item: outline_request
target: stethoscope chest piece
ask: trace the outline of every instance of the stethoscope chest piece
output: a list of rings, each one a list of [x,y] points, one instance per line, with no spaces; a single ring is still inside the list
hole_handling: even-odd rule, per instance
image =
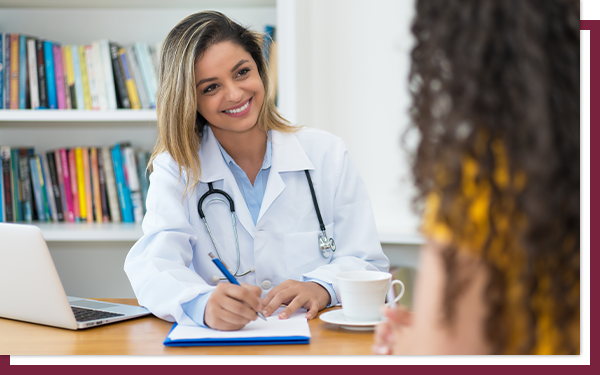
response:
[[[331,238],[328,239],[325,232],[322,232],[319,236],[319,247],[323,257],[327,259],[331,257],[332,253],[336,251],[336,246],[334,240]]]

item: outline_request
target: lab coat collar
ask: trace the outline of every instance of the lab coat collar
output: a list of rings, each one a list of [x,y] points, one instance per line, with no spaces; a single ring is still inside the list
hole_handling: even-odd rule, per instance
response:
[[[285,172],[309,170],[313,170],[315,169],[299,141],[297,138],[295,133],[284,133],[273,130],[271,131],[272,143],[272,168],[271,172]]]

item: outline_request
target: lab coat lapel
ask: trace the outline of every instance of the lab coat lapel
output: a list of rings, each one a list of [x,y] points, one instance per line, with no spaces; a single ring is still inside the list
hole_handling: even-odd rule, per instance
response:
[[[280,174],[282,172],[288,172],[310,170],[314,170],[314,167],[294,133],[284,133],[273,130],[271,131],[272,149],[272,157],[271,168],[263,200],[258,218],[258,222],[267,211],[275,200],[285,190],[285,183]]]
[[[244,198],[241,193],[233,175],[222,156],[215,137],[210,128],[206,127],[201,144],[199,153],[200,155],[202,172],[201,177],[201,182],[206,183],[223,180],[223,190],[229,194],[234,201],[235,209],[235,213],[239,221],[249,234],[254,237],[255,226]]]

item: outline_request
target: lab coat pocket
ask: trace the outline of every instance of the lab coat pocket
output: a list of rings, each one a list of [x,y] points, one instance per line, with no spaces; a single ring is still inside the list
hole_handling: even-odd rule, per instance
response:
[[[284,236],[285,255],[287,274],[288,278],[297,280],[301,280],[303,274],[313,271],[318,267],[329,263],[333,257],[328,258],[324,258],[319,247],[319,237],[322,231],[318,230],[316,231],[288,234]],[[329,237],[333,237],[334,229],[334,222],[326,226],[326,232]]]

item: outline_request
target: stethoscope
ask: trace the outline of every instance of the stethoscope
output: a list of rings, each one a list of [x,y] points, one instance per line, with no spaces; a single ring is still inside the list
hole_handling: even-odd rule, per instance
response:
[[[198,203],[198,212],[200,217],[203,221],[217,254],[218,258],[222,261],[220,252],[214,239],[202,208],[205,199],[212,194],[222,195],[225,199],[216,197],[208,201],[207,204],[217,201],[228,204],[230,209],[235,240],[237,262],[235,272],[231,273],[236,277],[243,276],[255,270],[251,268],[239,274],[240,263],[241,259],[236,225],[234,201],[225,191],[213,188],[212,182],[208,182],[209,189],[200,199]],[[333,238],[328,238],[325,226],[322,218],[311,178],[308,169],[305,172],[310,189],[313,202],[317,216],[320,225],[321,233],[318,238],[319,247],[322,255],[325,259],[330,258],[332,254],[337,249]],[[214,281],[224,280],[227,278],[214,276]]]

